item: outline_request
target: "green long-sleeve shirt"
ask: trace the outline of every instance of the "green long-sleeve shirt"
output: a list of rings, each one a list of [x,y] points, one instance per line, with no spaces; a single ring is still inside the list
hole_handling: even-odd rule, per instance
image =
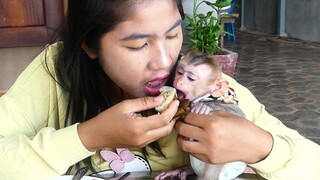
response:
[[[45,58],[47,59],[49,71],[54,72],[53,62],[56,54],[61,47],[63,43],[57,43],[47,47],[43,52],[39,54],[20,76],[14,84],[6,94],[0,98],[0,179],[47,179],[64,174],[70,166],[93,154],[98,170],[108,169],[109,163],[102,161],[97,152],[90,152],[82,145],[77,132],[77,123],[64,128],[65,115],[68,95],[56,82],[48,73],[44,65]],[[239,84],[233,79],[223,74],[223,78],[229,82],[229,86],[235,90],[239,102],[239,106],[245,114],[247,119],[262,128],[271,133],[274,139],[273,149],[266,159],[258,163],[248,165],[257,170],[261,176],[267,179],[320,179],[320,146],[305,138],[295,131],[286,127],[276,118],[270,115],[265,109],[247,89]],[[159,142],[163,144],[163,151],[168,158],[164,158],[155,154],[151,153],[148,161],[153,171],[161,171],[180,167],[186,165],[188,161],[188,156],[180,150],[176,143],[176,135],[174,131],[170,136],[163,138]],[[130,149],[136,154],[141,154],[139,149]]]

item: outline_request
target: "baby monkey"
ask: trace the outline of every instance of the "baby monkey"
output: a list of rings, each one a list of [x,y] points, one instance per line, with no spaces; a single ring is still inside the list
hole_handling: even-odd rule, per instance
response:
[[[221,110],[229,112],[242,117],[246,117],[237,104],[236,95],[233,89],[228,86],[228,82],[222,78],[222,71],[218,62],[214,58],[213,56],[208,56],[196,51],[189,51],[186,55],[181,57],[177,64],[176,71],[173,83],[174,88],[176,88],[179,101],[187,98],[190,102],[190,111],[194,113],[204,114],[208,114],[212,111],[217,110]],[[190,162],[192,169],[189,167],[178,169],[171,171],[163,172],[156,176],[155,179],[161,179],[177,177],[180,179],[186,179],[187,176],[195,172],[200,179],[218,179],[220,180],[233,179],[245,171],[246,164],[242,162],[233,162],[217,165],[205,163],[190,155]]]

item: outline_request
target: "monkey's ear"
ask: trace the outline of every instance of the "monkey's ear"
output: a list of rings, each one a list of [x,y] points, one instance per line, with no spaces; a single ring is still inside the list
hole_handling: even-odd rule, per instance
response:
[[[96,59],[97,57],[97,53],[93,50],[88,47],[86,43],[87,42],[83,42],[81,45],[81,47],[85,52],[88,56],[88,57],[92,59]]]
[[[210,94],[214,97],[218,97],[222,96],[227,92],[228,88],[228,84],[229,84],[226,80],[222,79],[215,81],[214,85],[213,83],[213,88],[211,88],[211,90]]]

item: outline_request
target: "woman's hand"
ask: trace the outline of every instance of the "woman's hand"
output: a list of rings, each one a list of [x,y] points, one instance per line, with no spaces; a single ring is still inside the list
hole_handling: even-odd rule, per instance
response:
[[[181,121],[177,121],[175,128],[179,134],[177,141],[184,151],[188,152],[197,158],[208,163],[217,164],[235,161],[242,161],[248,163],[255,163],[264,159],[271,151],[273,144],[273,138],[269,133],[258,127],[251,122],[243,118],[223,111],[214,111],[207,115],[196,114],[194,113],[189,113],[183,122]],[[195,141],[190,141],[191,138]]]
[[[156,97],[149,97],[127,100],[121,102],[99,114],[99,115],[89,120],[78,125],[78,133],[83,144],[88,150],[93,151],[106,147],[114,148],[123,147],[121,148],[130,147],[143,147],[152,142],[162,137],[169,135],[173,129],[175,123],[172,119],[177,111],[177,108],[179,103],[177,100],[173,101],[167,109],[163,113],[154,115],[147,117],[142,117],[137,114],[137,112],[153,108],[161,104],[165,99],[161,96]]]

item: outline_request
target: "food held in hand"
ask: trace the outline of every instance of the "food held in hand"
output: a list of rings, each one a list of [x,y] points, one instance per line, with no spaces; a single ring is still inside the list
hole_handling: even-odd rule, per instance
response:
[[[162,95],[163,95],[165,99],[165,100],[162,104],[158,106],[154,109],[144,110],[146,111],[141,112],[141,115],[145,117],[153,115],[159,113],[163,112],[164,110],[168,108],[168,107],[173,100],[177,99],[177,96],[176,89],[172,87],[168,86],[165,86],[160,89],[161,96]],[[183,100],[178,100],[180,101],[177,113],[175,114],[174,118],[184,118],[188,111],[189,100],[185,99],[181,99]]]
[[[166,109],[167,109],[170,104],[173,100],[177,98],[176,89],[172,87],[168,86],[163,86],[160,90],[161,95],[165,98],[165,101],[160,105],[155,108],[155,110],[161,113],[162,112]]]

